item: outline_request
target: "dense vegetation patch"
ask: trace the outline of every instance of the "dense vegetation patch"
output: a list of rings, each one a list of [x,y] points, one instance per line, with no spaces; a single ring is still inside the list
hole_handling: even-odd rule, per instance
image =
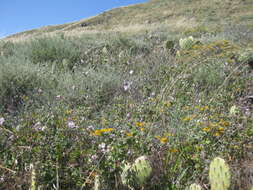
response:
[[[167,189],[171,190],[184,189],[194,182],[209,189],[208,170],[209,163],[217,156],[224,158],[231,169],[231,189],[250,187],[252,180],[252,143],[253,132],[252,101],[253,89],[251,33],[241,32],[253,30],[245,26],[228,32],[226,26],[214,32],[207,27],[202,26],[189,29],[175,35],[169,31],[160,30],[132,35],[117,33],[86,34],[79,37],[71,37],[59,34],[17,43],[1,42],[0,49],[0,189],[28,189],[34,187],[42,189],[90,189],[94,188],[107,189]],[[220,157],[217,161],[224,162]],[[129,179],[123,178],[129,175]]]

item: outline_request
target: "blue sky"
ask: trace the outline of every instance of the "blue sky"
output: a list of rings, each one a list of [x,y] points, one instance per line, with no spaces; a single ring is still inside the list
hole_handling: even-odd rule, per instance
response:
[[[140,3],[147,1],[148,0],[0,0],[0,37],[6,36],[12,34],[23,31],[40,27],[48,25],[63,24],[69,22],[77,21],[81,19],[96,15],[112,8],[123,6],[131,4]]]

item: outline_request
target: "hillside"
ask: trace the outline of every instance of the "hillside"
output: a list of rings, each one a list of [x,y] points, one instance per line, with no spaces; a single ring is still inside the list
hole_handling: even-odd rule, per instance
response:
[[[44,27],[12,35],[0,40],[0,189],[12,190],[17,189],[45,190],[50,189],[71,189],[119,190],[123,189],[140,190],[166,190],[201,189],[196,185],[189,186],[194,183],[200,185],[202,189],[219,189],[219,185],[223,186],[222,190],[252,190],[253,184],[253,19],[253,0],[151,0],[146,3],[117,8],[93,17],[76,22]]]
[[[236,25],[240,24],[249,26],[252,28],[252,0],[239,0],[231,1],[227,0],[223,1],[215,0],[210,1],[200,0],[193,1],[191,0],[184,0],[180,1],[174,0],[152,0],[146,3],[117,8],[103,13],[97,16],[71,23],[52,26],[48,26],[16,34],[8,37],[10,39],[28,38],[47,34],[64,33],[74,36],[92,32],[101,31],[109,32],[110,31],[117,31],[129,33],[134,33],[145,32],[145,30],[155,30],[158,28],[173,28],[174,31],[179,32],[183,29],[192,28],[198,26],[207,25],[210,27],[217,27],[232,23]]]

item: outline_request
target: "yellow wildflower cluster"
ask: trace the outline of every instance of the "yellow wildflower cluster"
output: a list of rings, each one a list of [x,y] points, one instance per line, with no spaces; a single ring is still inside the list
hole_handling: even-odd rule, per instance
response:
[[[209,56],[215,56],[221,58],[228,58],[228,57],[239,49],[236,45],[233,44],[228,41],[224,40],[219,40],[214,42],[206,44],[198,43],[194,45],[191,49],[187,50],[180,50],[180,56],[188,56],[190,59],[195,58],[199,58]]]
[[[138,127],[140,127],[140,130],[143,131],[146,129],[144,128],[146,124],[145,122],[137,122],[134,124]]]
[[[114,130],[113,128],[103,128],[105,129],[100,129],[96,130],[91,134],[95,136],[100,136],[105,133],[110,132]]]
[[[201,129],[205,132],[212,132],[213,136],[217,136],[217,137],[224,133],[225,129],[225,127],[231,126],[229,125],[231,124],[227,121],[224,121],[222,118],[219,122],[214,122],[216,123],[210,122],[206,125],[204,123],[205,127]]]

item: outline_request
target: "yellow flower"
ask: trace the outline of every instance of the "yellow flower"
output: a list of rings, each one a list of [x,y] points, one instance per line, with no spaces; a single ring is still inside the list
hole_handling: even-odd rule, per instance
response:
[[[128,132],[126,132],[126,136],[131,137],[133,136],[133,134]]]
[[[193,120],[196,116],[197,115],[190,115],[192,116],[188,116],[184,118],[183,117],[183,121],[189,121]]]
[[[161,139],[160,137],[160,142],[163,144],[167,143],[168,141],[167,137],[162,137]]]
[[[146,129],[142,127],[142,128],[139,129],[142,131],[144,131]]]
[[[168,141],[167,137],[154,136],[163,144],[167,143]]]
[[[101,130],[95,130],[93,134],[95,136],[101,136],[102,134]]]
[[[230,123],[228,121],[224,121],[222,118],[219,122],[219,125],[226,127],[230,126]]]
[[[207,106],[203,106],[205,107],[200,107],[199,111],[200,110],[201,111],[205,111],[209,109],[209,107]]]
[[[210,127],[206,127],[202,129],[203,131],[208,132],[212,129]]]
[[[175,153],[179,151],[178,150],[174,148],[173,148],[169,150],[171,153]]]
[[[161,137],[160,136],[156,136],[154,137],[160,140]]]
[[[105,128],[100,130],[102,133],[109,132],[113,131],[113,128]]]
[[[225,132],[224,131],[224,128],[223,127],[219,127],[218,131],[221,133]]]
[[[105,128],[103,129],[99,129],[94,131],[94,133],[91,133],[95,136],[100,136],[104,133],[113,131],[115,129],[111,128]]]
[[[145,126],[145,122],[136,122],[135,125],[139,127],[144,127]]]
[[[213,134],[215,135],[213,136],[219,137],[221,134],[219,132],[217,132]]]

